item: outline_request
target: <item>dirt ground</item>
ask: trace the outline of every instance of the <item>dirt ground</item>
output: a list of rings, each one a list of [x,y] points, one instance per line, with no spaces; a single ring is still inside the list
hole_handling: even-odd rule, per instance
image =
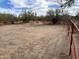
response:
[[[21,25],[12,25],[0,26],[0,59],[69,59],[68,53],[69,51],[69,43],[67,37],[67,31],[65,26],[57,25],[40,25],[38,26],[34,25],[30,25],[25,24]]]

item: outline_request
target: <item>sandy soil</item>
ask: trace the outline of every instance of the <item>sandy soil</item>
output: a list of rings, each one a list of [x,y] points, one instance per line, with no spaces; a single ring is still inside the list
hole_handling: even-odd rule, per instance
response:
[[[69,51],[69,41],[68,43],[66,28],[63,26],[53,25],[55,26],[49,25],[37,26],[24,24],[22,25],[11,25],[1,26],[0,29],[0,59],[69,59],[68,53]]]

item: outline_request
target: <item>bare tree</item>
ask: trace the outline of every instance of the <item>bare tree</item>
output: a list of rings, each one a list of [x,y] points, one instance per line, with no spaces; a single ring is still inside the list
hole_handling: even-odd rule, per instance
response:
[[[74,4],[75,0],[66,0],[66,2],[60,6],[63,7],[69,6],[70,7]]]

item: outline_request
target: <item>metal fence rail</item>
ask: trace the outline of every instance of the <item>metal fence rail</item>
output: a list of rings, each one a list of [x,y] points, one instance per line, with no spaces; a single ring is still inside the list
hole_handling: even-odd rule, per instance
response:
[[[75,31],[79,32],[79,29],[78,22],[74,20],[70,20],[68,23],[68,35],[70,43],[70,47],[69,54],[71,57],[71,59],[78,59],[77,53],[77,49],[75,40],[73,34],[74,34],[74,30],[77,30]]]

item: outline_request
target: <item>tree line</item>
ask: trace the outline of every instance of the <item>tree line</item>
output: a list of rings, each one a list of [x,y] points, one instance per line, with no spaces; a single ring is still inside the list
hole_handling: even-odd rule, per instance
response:
[[[51,10],[47,11],[47,12],[46,16],[37,16],[37,13],[32,11],[24,11],[20,14],[19,15],[19,16],[14,15],[12,14],[0,13],[0,24],[12,24],[25,23],[29,23],[30,21],[35,22],[39,21],[42,22],[49,22],[51,24],[64,24],[67,20],[71,18],[71,16],[67,15],[69,14],[60,15],[60,10],[57,9],[56,11]],[[72,17],[74,18],[79,19],[79,14],[75,16]]]

